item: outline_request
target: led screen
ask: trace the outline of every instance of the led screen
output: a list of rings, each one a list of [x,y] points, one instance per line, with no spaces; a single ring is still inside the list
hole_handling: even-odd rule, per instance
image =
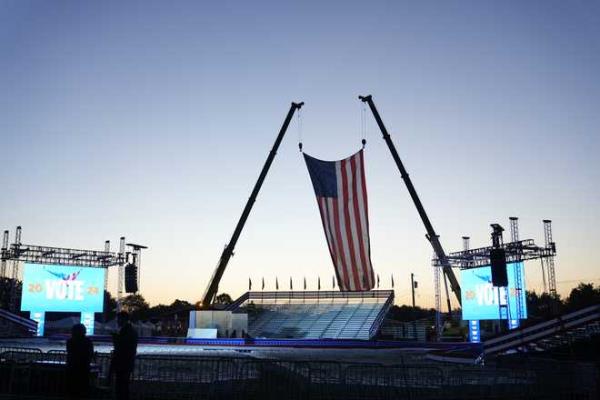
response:
[[[500,305],[506,305],[506,291],[503,287],[499,289],[492,286],[491,277],[491,266],[462,270],[461,273],[461,284],[462,316],[463,320],[490,320],[507,319],[506,311],[503,309],[501,318],[500,314]],[[508,286],[509,301],[508,302],[508,312],[511,319],[525,319],[527,316],[525,284],[523,262],[507,264]],[[515,287],[515,283],[517,274],[521,276],[521,308],[520,313],[517,309],[517,300]]]
[[[21,304],[21,311],[50,311],[73,312],[103,312],[103,306],[105,269],[80,266],[72,266],[33,264],[26,263],[24,269],[23,286]]]

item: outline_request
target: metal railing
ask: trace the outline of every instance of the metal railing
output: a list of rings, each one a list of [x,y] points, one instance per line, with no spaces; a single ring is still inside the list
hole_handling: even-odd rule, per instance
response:
[[[372,324],[369,331],[369,337],[372,338],[375,336],[381,327],[384,319],[393,303],[394,299],[394,292],[392,291],[391,295],[389,295],[386,301],[380,310]]]
[[[393,291],[387,290],[371,290],[373,291],[357,292],[323,291],[255,291],[246,293],[241,297],[245,297],[247,301],[256,300],[268,301],[273,300],[328,300],[332,301],[339,300],[352,300],[375,299],[384,300],[393,295]]]
[[[600,320],[600,305],[594,305],[562,316],[557,318],[524,328],[516,329],[509,333],[495,338],[489,339],[484,342],[485,350],[486,354],[493,354],[529,344],[557,334],[558,333],[576,327]]]
[[[598,396],[597,367],[591,364],[529,359],[510,365],[465,366],[446,363],[433,363],[409,354],[399,356],[396,365],[385,365],[363,362],[311,361],[289,361],[257,359],[251,357],[161,356],[138,355],[131,381],[132,398],[141,400],[152,399],[324,399],[473,399],[478,398],[594,399]],[[0,398],[59,398],[64,396],[69,382],[64,366],[66,355],[64,351],[51,351],[44,353],[40,349],[13,348],[0,348]],[[97,353],[93,362],[93,390],[90,397],[100,399],[111,398],[109,375],[110,353]]]
[[[12,323],[14,323],[22,327],[31,332],[35,333],[37,329],[37,322],[27,318],[22,317],[18,315],[7,311],[0,308],[0,319],[4,319]]]

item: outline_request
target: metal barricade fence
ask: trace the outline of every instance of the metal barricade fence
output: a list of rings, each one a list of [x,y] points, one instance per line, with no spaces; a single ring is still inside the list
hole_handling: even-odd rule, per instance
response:
[[[408,392],[405,379],[403,372],[403,367],[396,367],[372,365],[367,365],[363,366],[357,365],[351,365],[345,368],[343,389],[347,392],[346,396],[350,399],[390,399],[394,398],[401,399],[408,398]]]
[[[44,354],[41,350],[36,348],[6,347],[0,347],[0,359],[8,359],[10,360],[24,362],[41,360]]]
[[[184,357],[170,358],[163,356],[141,356],[136,359],[135,369],[132,378],[132,391],[140,398],[148,399],[155,398],[163,398],[167,395],[177,399],[198,398],[214,398],[231,392],[232,388],[231,384],[237,377],[237,367],[235,360],[224,358],[210,358]]]
[[[416,358],[398,365],[387,365],[330,361],[287,361],[238,357],[138,355],[131,381],[132,398],[140,400],[161,399],[167,400],[206,399],[291,399],[343,400],[396,399],[527,399],[592,399],[597,397],[598,369],[595,365],[544,360],[528,360],[512,364],[479,366],[438,363],[432,366],[430,360],[419,363]],[[58,398],[64,395],[68,384],[64,366],[67,354],[63,351],[49,351],[45,353],[38,349],[0,347],[0,397]],[[93,398],[110,398],[109,377],[110,353],[97,353],[94,358],[95,387],[101,388],[93,392]]]
[[[313,399],[323,400],[335,398],[340,391],[340,387],[343,381],[344,366],[337,362],[307,362],[308,373],[306,389],[310,398]]]
[[[66,362],[67,356],[67,352],[64,350],[48,350],[44,355],[44,359],[49,361]]]

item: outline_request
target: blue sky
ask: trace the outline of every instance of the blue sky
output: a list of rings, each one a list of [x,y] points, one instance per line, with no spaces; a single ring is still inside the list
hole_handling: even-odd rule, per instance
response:
[[[142,265],[142,292],[152,303],[169,302],[176,298],[198,301],[239,216],[291,101],[304,101],[301,132],[293,121],[222,281],[221,290],[239,296],[246,288],[249,275],[257,283],[263,275],[271,287],[276,276],[283,280],[307,278],[316,287],[316,276],[331,278],[332,270],[310,182],[296,144],[301,133],[306,153],[326,159],[343,158],[360,148],[360,94],[372,94],[446,250],[461,249],[461,235],[471,235],[473,247],[488,244],[491,221],[507,225],[509,215],[521,217],[521,236],[543,242],[542,218],[552,219],[558,248],[557,279],[564,294],[580,279],[599,281],[595,234],[600,221],[599,201],[600,99],[600,6],[593,2],[213,2],[147,2],[3,1],[0,5],[0,126],[2,141],[0,220],[3,229],[23,225],[25,242],[70,247],[100,248],[106,238],[116,243],[120,235],[149,246]],[[423,227],[380,134],[368,112],[366,166],[369,193],[373,266],[386,285],[394,273],[398,303],[410,301],[410,271],[421,281],[417,302],[432,304],[431,250]],[[525,264],[529,288],[542,288],[538,262]]]

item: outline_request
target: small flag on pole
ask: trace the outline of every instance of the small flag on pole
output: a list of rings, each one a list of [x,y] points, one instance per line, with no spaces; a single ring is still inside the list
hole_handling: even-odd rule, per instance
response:
[[[320,292],[321,288],[320,275],[318,278],[318,289]]]
[[[265,286],[264,276],[263,278],[262,276],[262,289],[260,290],[264,290]]]
[[[290,281],[289,282],[290,286],[290,290],[293,290],[293,286],[292,277],[290,277]]]
[[[304,276],[304,290],[308,289],[307,288],[306,276],[305,278]]]
[[[394,287],[394,282],[393,273],[391,276],[391,286],[393,290]]]
[[[276,276],[276,283],[275,281],[276,285],[276,290],[279,290],[278,278]]]
[[[250,277],[249,279],[249,291],[253,290],[252,289],[252,282]]]

